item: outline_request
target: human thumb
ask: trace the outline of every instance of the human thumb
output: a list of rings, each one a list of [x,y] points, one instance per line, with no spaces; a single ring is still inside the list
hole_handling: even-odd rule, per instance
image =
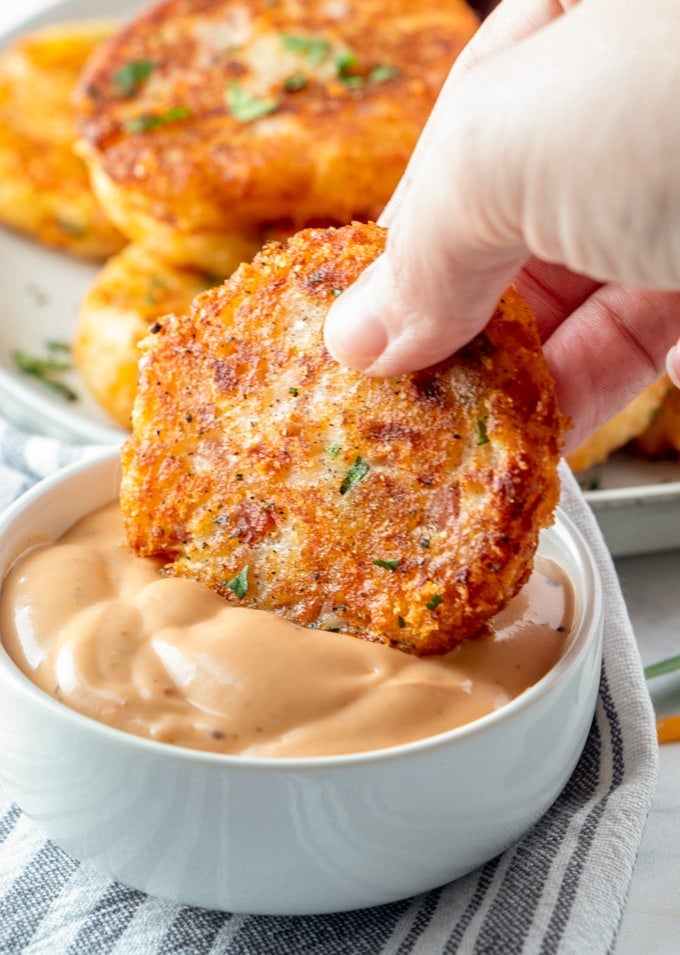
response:
[[[326,319],[325,332],[326,346],[333,357],[341,363],[376,376],[389,376],[430,366],[460,348],[485,326],[501,293],[521,264],[521,257],[513,256],[510,263],[499,263],[479,271],[468,270],[464,287],[457,289],[451,284],[456,280],[448,272],[446,258],[431,231],[417,251],[400,249],[400,234],[388,235],[386,252],[362,273],[358,280],[335,301]]]

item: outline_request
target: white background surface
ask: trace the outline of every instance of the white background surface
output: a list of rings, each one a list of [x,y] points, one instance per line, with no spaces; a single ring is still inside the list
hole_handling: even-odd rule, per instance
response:
[[[659,782],[652,812],[645,832],[617,945],[614,955],[678,955],[680,951],[680,743],[662,746]],[[665,553],[619,558],[616,564],[645,665],[680,652],[680,550]],[[650,686],[655,704],[660,715],[680,712],[680,673],[651,682]],[[24,0],[16,7],[7,0],[0,0],[0,33],[34,11],[48,8],[51,0]]]

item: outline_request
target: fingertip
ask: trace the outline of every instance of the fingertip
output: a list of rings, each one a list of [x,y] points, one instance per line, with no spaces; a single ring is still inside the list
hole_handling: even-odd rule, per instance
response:
[[[340,295],[331,306],[326,318],[324,328],[324,337],[326,348],[335,360],[356,370],[363,371],[370,367],[383,352],[387,346],[389,338],[387,329],[372,298],[371,287],[378,262],[376,262],[363,272],[357,281]]]
[[[337,362],[359,371],[364,371],[374,364],[383,352],[387,344],[387,332],[379,317],[365,312],[360,308],[354,308],[349,301],[341,304],[338,300],[333,306],[327,317],[324,329],[324,337],[327,350]]]
[[[668,376],[675,387],[680,389],[680,341],[668,351],[666,358],[666,369]]]

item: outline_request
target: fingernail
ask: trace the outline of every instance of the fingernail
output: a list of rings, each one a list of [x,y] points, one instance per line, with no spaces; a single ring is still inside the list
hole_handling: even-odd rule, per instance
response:
[[[387,330],[376,309],[373,292],[378,263],[376,261],[364,271],[354,284],[347,289],[333,304],[326,318],[324,333],[326,346],[333,358],[340,363],[361,371],[368,369],[383,352],[389,340]]]
[[[668,375],[675,387],[680,389],[680,344],[671,347],[666,357],[666,369]]]

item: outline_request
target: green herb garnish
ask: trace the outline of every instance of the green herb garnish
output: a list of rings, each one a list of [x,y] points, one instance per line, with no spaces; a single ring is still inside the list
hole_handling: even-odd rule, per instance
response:
[[[32,356],[21,350],[16,350],[13,354],[13,358],[17,367],[21,372],[38,380],[49,390],[71,402],[78,400],[78,396],[76,392],[61,380],[59,376],[64,373],[72,370],[72,364],[55,358],[51,356],[46,358]],[[54,347],[48,347],[48,351],[55,351]]]
[[[435,610],[439,605],[443,603],[443,599],[440,595],[436,594],[432,596],[432,598],[425,603],[426,607],[431,610]]]
[[[336,288],[332,288],[331,290],[331,294],[333,297],[337,297],[341,295],[342,293],[342,289]]]
[[[370,469],[368,463],[358,456],[348,470],[340,486],[340,494],[344,495],[356,484],[360,482],[366,475]]]
[[[400,559],[392,560],[378,559],[374,559],[372,562],[373,564],[382,568],[393,572],[397,569],[401,562]]]
[[[369,82],[376,84],[380,84],[386,82],[399,76],[401,71],[395,66],[387,64],[379,64],[370,71],[369,76]]]
[[[297,396],[299,392],[297,387],[289,387],[288,392],[293,396]]]
[[[351,72],[351,70],[357,66],[357,58],[355,54],[348,52],[339,55],[335,60],[335,64],[338,75],[341,78],[349,76]]]
[[[680,655],[678,655],[645,667],[644,674],[646,679],[650,679],[676,671],[680,669]]]
[[[354,74],[345,74],[338,77],[341,83],[348,89],[361,89],[365,84],[365,80],[362,76]]]
[[[330,458],[335,459],[341,454],[342,448],[339,444],[333,444],[325,449],[325,452]]]
[[[246,596],[248,589],[248,565],[245,565],[237,576],[228,581],[226,586],[240,599],[242,599]]]
[[[308,83],[308,79],[306,75],[302,73],[293,73],[285,79],[283,84],[284,88],[287,92],[295,92],[300,90],[307,86]]]
[[[185,107],[179,106],[170,109],[163,114],[153,115],[144,115],[130,118],[123,123],[123,130],[128,133],[145,132],[170,123],[187,119],[191,116],[190,110]]]
[[[130,61],[111,77],[122,95],[126,97],[132,96],[143,82],[149,77],[154,67],[152,62],[146,59]]]
[[[284,49],[297,54],[306,58],[314,65],[319,65],[329,52],[331,45],[328,41],[321,38],[297,36],[299,35],[281,34],[281,41]]]
[[[489,443],[490,439],[487,431],[486,422],[484,418],[478,418],[476,422],[477,440],[477,445],[480,446]]]
[[[47,350],[51,355],[59,353],[70,355],[72,354],[72,346],[67,342],[49,339],[44,343]]]
[[[400,629],[402,629],[406,626],[406,622],[404,618],[401,615],[397,616],[397,624]]]
[[[247,91],[236,81],[230,81],[226,96],[226,103],[233,116],[241,122],[251,122],[270,114],[276,110],[279,104],[277,99],[257,97]]]

